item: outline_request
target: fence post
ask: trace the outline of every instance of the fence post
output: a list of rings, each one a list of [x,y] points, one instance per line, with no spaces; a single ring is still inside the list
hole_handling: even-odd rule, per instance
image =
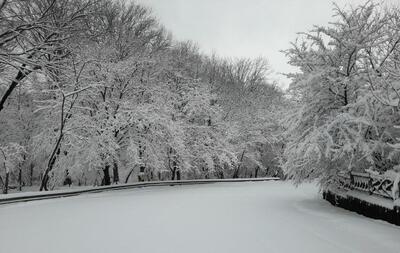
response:
[[[373,179],[369,173],[368,188],[369,194],[372,195],[373,193]]]
[[[354,189],[354,177],[352,173],[351,174],[351,170],[349,174],[350,174],[350,189]]]
[[[393,216],[394,214],[393,220],[396,225],[400,225],[400,206],[395,205],[393,208]]]

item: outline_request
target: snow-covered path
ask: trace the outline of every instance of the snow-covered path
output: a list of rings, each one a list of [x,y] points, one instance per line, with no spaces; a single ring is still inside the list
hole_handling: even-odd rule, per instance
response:
[[[163,252],[180,253],[232,253],[255,252],[272,253],[277,252],[332,253],[361,253],[374,252],[396,253],[400,252],[400,228],[387,223],[370,219],[332,206],[321,199],[316,187],[309,185],[296,188],[285,182],[258,182],[256,183],[224,183],[208,185],[161,187],[84,195],[76,197],[0,206],[0,252],[37,253],[87,253],[91,252],[102,253],[124,252],[153,253]]]

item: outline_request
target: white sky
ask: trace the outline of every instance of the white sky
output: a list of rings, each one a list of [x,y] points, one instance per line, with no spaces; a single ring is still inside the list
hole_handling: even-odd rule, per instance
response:
[[[167,29],[171,31],[177,40],[190,40],[197,43],[202,51],[206,53],[215,53],[220,56],[229,57],[252,57],[265,56],[269,61],[274,72],[271,79],[276,80],[284,88],[288,86],[289,80],[278,73],[294,71],[294,68],[287,64],[287,60],[281,51],[290,47],[290,42],[295,40],[297,32],[304,32],[310,30],[315,24],[324,25],[333,20],[332,15],[333,1],[327,0],[135,0],[152,8],[153,12]],[[356,4],[363,3],[367,0],[336,0],[340,7],[350,4]],[[383,0],[383,2],[400,2],[400,0]]]

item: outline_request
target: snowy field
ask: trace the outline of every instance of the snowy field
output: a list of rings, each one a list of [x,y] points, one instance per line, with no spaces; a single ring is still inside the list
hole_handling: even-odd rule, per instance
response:
[[[0,252],[14,253],[84,253],[92,252],[101,253],[121,252],[156,253],[160,252],[183,253],[245,253],[303,252],[308,253],[359,253],[374,252],[396,253],[400,252],[400,228],[387,223],[370,219],[332,206],[321,198],[316,187],[309,185],[296,188],[285,182],[258,182],[256,183],[224,183],[208,185],[164,187],[160,187],[83,195],[76,197],[0,206]]]

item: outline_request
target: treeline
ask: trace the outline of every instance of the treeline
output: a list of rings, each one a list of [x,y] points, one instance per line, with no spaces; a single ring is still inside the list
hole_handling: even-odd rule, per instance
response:
[[[255,177],[269,175],[282,175],[279,165],[279,159],[283,146],[281,118],[288,101],[283,92],[266,79],[269,67],[265,58],[229,60],[200,54],[193,42],[177,42],[148,9],[134,2],[106,0],[2,0],[0,6],[0,183],[5,194],[11,188],[33,186],[43,190],[53,189],[64,184],[83,185],[104,185],[142,180],[179,180],[185,178]]]

